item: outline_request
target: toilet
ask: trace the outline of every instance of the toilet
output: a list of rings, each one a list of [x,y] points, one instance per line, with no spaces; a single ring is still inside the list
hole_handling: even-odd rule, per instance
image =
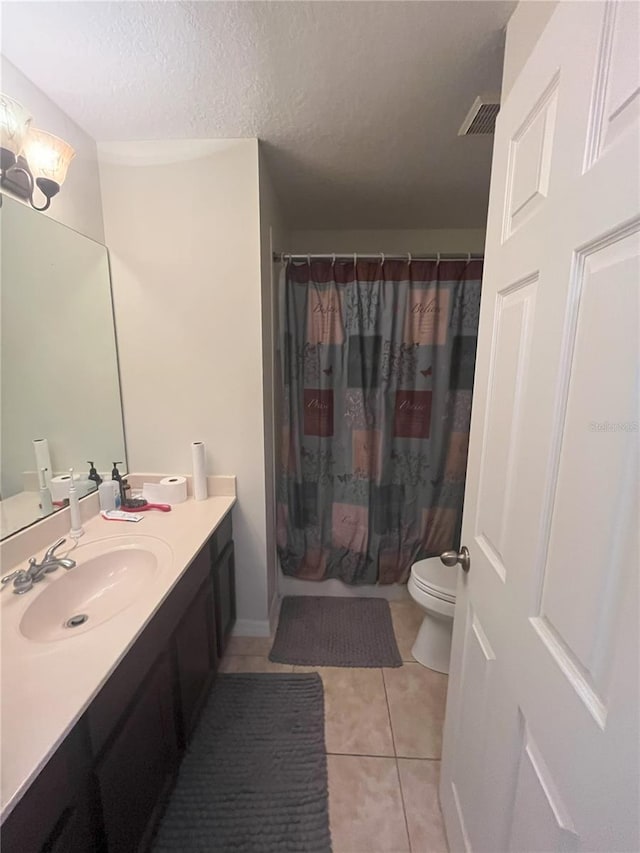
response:
[[[412,598],[424,610],[424,617],[412,649],[412,654],[417,662],[435,671],[448,674],[455,604],[455,587],[457,579],[457,571],[442,564],[438,556],[418,561],[412,565],[408,585],[408,590]]]

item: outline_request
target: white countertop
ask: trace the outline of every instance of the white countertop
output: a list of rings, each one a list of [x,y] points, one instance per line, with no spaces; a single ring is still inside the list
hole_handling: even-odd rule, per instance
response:
[[[60,640],[37,642],[26,638],[20,631],[20,621],[26,609],[47,587],[65,574],[64,568],[48,575],[30,591],[22,595],[13,595],[11,584],[0,595],[1,635],[2,640],[1,705],[2,759],[0,788],[2,821],[6,818],[42,768],[100,690],[190,563],[237,500],[231,496],[216,496],[197,502],[190,498],[167,513],[149,510],[140,524],[106,521],[97,516],[84,523],[85,534],[78,542],[78,546],[122,536],[151,536],[165,541],[173,553],[168,568],[156,574],[127,608],[92,630]],[[65,543],[56,553],[60,556],[74,556]],[[83,570],[80,561],[73,572]],[[13,567],[3,566],[3,572],[10,572]],[[35,554],[40,559],[44,551]]]

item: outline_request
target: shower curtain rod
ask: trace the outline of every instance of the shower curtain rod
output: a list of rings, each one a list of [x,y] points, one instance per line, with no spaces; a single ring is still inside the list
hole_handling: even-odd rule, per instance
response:
[[[307,260],[311,259],[318,260],[346,261],[363,260],[384,260],[422,261],[433,261],[484,260],[484,253],[464,253],[456,254],[434,253],[429,255],[408,253],[400,254],[370,253],[340,253],[330,254],[273,252],[273,261]]]

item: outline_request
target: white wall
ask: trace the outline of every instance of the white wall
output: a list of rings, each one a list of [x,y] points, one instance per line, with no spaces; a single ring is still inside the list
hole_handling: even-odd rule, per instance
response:
[[[328,253],[375,253],[379,252],[403,254],[409,252],[440,253],[480,253],[484,252],[485,229],[406,229],[402,230],[291,230],[287,245],[280,248],[293,252]]]
[[[237,474],[238,502],[233,512],[236,549],[236,585],[239,632],[259,634],[268,632],[265,500],[265,449],[263,419],[263,392],[258,147],[256,139],[235,140],[183,140],[100,144],[99,155],[106,239],[110,252],[128,454],[131,471],[189,472],[191,440],[205,441],[209,474]]]
[[[276,347],[278,332],[278,265],[272,262],[273,251],[278,250],[287,242],[287,232],[282,216],[282,209],[269,174],[263,152],[260,146],[259,163],[261,265],[263,344],[262,351],[263,365],[265,473],[266,505],[267,571],[267,592],[270,616],[273,622],[278,591],[278,562],[276,542],[276,510],[275,505],[278,456],[277,429],[278,417]]]
[[[558,4],[558,0],[520,0],[508,23],[507,28],[503,72],[501,101],[504,103],[514,83]]]
[[[53,198],[50,209],[42,214],[52,218],[104,244],[104,234],[96,144],[93,138],[81,128],[37,87],[4,57],[0,57],[0,90],[21,103],[33,116],[33,126],[46,130],[62,138],[74,147],[76,155],[70,166],[66,179],[58,195]],[[36,203],[41,204],[38,191],[36,191]]]

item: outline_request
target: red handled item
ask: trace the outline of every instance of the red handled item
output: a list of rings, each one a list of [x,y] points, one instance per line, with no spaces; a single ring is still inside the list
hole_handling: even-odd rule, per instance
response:
[[[142,506],[132,507],[128,507],[124,505],[121,505],[120,509],[124,511],[134,513],[141,512],[154,509],[164,512],[168,512],[172,509],[171,505],[167,504],[151,503],[147,503]]]

